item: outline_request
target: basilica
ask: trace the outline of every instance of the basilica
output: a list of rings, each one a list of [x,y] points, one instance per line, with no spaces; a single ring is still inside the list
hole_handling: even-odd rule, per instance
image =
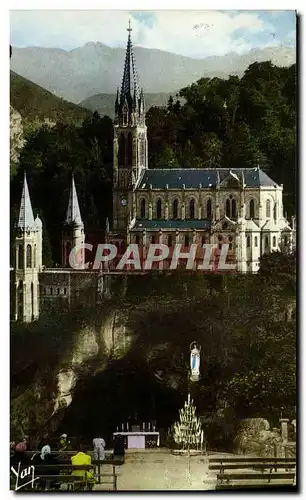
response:
[[[285,248],[290,251],[294,245],[294,227],[290,226],[284,215],[283,202],[283,185],[277,185],[260,167],[235,169],[227,168],[179,168],[150,169],[148,163],[148,148],[144,91],[139,87],[129,26],[127,47],[121,88],[117,93],[115,109],[113,152],[113,211],[112,220],[106,222],[106,242],[116,244],[119,258],[130,243],[137,243],[144,257],[149,244],[162,242],[170,249],[168,259],[158,263],[157,269],[164,270],[169,269],[173,249],[176,244],[181,244],[181,251],[187,253],[192,244],[197,243],[195,262],[203,260],[202,247],[206,244],[213,244],[216,250],[213,258],[218,259],[223,243],[228,245],[228,261],[234,264],[237,273],[258,272],[260,258],[263,254]],[[15,260],[12,271],[12,315],[14,320],[29,322],[38,319],[40,313],[52,303],[63,303],[69,305],[76,299],[97,301],[103,285],[103,274],[116,269],[116,260],[104,270],[95,270],[85,265],[86,255],[84,251],[79,254],[79,269],[72,269],[69,265],[69,255],[72,248],[82,246],[87,241],[73,177],[66,218],[62,230],[62,266],[47,270],[42,264],[42,223],[38,216],[34,218],[25,174],[19,217],[17,224],[18,233],[15,239]]]

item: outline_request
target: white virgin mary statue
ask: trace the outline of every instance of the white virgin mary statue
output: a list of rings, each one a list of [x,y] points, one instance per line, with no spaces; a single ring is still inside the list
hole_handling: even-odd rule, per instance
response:
[[[200,376],[200,352],[196,344],[193,344],[192,347],[190,355],[191,380],[193,381],[198,381]]]

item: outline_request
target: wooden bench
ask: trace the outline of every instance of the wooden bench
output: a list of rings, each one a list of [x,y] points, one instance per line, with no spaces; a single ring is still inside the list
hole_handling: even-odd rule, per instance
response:
[[[209,469],[218,471],[216,489],[256,488],[271,487],[292,487],[294,483],[296,462],[294,459],[269,457],[268,458],[254,457],[232,457],[228,458],[209,458]]]

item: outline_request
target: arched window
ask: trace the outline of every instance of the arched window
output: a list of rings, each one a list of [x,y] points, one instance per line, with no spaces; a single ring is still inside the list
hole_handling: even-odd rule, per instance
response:
[[[230,196],[230,198],[226,200],[225,207],[225,212],[227,217],[233,219],[235,219],[237,215],[236,208],[236,200]]]
[[[162,203],[161,199],[158,199],[156,205],[156,215],[157,219],[160,219],[162,215]]]
[[[141,218],[145,218],[146,208],[146,202],[144,198],[141,199],[140,208],[140,216]]]
[[[173,202],[173,218],[176,219],[178,218],[178,201],[176,198]]]
[[[251,199],[249,203],[249,216],[252,220],[255,216],[255,203],[253,199]]]
[[[184,245],[185,247],[189,247],[190,243],[190,240],[188,235],[186,235],[184,239]]]
[[[256,236],[255,235],[254,242],[255,247],[258,247],[258,237]]]
[[[211,219],[212,217],[212,203],[210,198],[207,202],[206,206],[207,212],[207,219]]]
[[[132,165],[132,159],[133,143],[132,136],[131,132],[129,132],[127,138],[127,165],[130,166]]]
[[[69,241],[66,243],[65,260],[65,265],[68,266],[69,264],[69,258],[71,251],[71,244]]]
[[[229,219],[231,216],[231,202],[228,198],[226,201],[226,215]]]
[[[271,216],[271,203],[269,199],[267,200],[266,201],[266,218],[270,218]]]
[[[250,246],[250,236],[247,236],[247,248],[251,247]]]
[[[194,219],[195,217],[195,204],[194,199],[191,199],[189,205],[189,213],[190,219]]]
[[[26,250],[26,266],[27,268],[31,268],[32,266],[32,248],[30,244],[28,244]]]
[[[168,247],[171,247],[172,245],[172,236],[170,235],[168,235]]]
[[[53,288],[51,286],[50,291],[50,295],[53,295]]]
[[[285,234],[284,239],[284,245],[287,245],[288,243],[288,238]]]
[[[236,211],[236,200],[234,199],[231,200],[232,204],[232,208],[231,206],[232,210],[231,209],[232,214],[231,212],[232,219],[236,219],[237,214]]]
[[[276,238],[277,237],[273,236],[273,247],[276,247]]]
[[[153,235],[151,238],[151,243],[154,244],[155,244],[156,240],[155,236]]]
[[[276,204],[275,202],[273,209],[273,217],[275,221],[277,217],[276,216]]]
[[[22,245],[19,245],[18,248],[18,259],[17,268],[19,269],[23,269],[24,264],[23,259],[23,249]]]
[[[126,164],[125,157],[125,137],[123,133],[121,133],[119,139],[118,143],[119,141],[118,147],[119,145],[118,160],[118,164],[119,166],[123,166]]]
[[[36,243],[34,246],[34,269],[36,266],[36,249],[37,251],[36,247]]]
[[[269,240],[268,236],[266,236],[264,242],[265,240],[265,249],[268,249],[269,245]]]
[[[57,288],[57,294],[60,295],[60,288]]]

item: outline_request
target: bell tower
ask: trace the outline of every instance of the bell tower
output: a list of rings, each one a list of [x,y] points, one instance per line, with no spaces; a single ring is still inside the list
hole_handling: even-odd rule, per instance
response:
[[[39,274],[42,270],[42,223],[39,217],[34,218],[27,182],[25,173],[18,221],[17,226],[17,234],[15,238],[15,251],[14,268],[15,272],[14,317],[15,321],[30,322],[37,320],[39,316]]]
[[[129,223],[136,215],[134,212],[135,208],[134,191],[144,169],[148,168],[147,128],[145,122],[145,106],[143,89],[139,89],[135,64],[132,46],[130,21],[129,20],[128,34],[128,38],[121,91],[117,90],[117,94],[115,106],[114,138],[113,143],[113,224],[112,231],[125,238]]]

